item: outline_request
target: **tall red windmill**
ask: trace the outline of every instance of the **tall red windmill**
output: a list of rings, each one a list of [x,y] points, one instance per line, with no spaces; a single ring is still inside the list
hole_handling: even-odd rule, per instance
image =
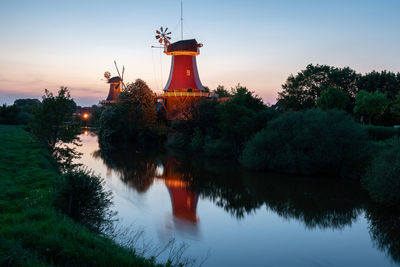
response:
[[[164,89],[164,93],[158,97],[158,101],[164,106],[167,114],[167,119],[172,120],[180,117],[184,110],[203,97],[209,97],[209,94],[201,83],[197,66],[196,58],[200,53],[200,49],[203,45],[199,43],[194,39],[182,40],[172,43],[170,43],[171,38],[167,28],[160,27],[160,30],[156,30],[156,38],[161,45],[163,45],[165,55],[166,54],[172,56],[171,63],[171,67],[168,81]],[[182,38],[183,36],[183,29],[182,31]]]

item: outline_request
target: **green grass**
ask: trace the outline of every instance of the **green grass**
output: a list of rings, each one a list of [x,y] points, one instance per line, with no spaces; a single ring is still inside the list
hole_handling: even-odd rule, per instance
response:
[[[85,228],[54,209],[52,205],[54,179],[58,177],[53,160],[45,148],[30,134],[18,126],[0,125],[0,267],[9,265],[16,266],[46,266],[50,265],[85,266],[155,266],[154,261],[136,256],[134,251],[121,247],[110,239],[90,232]]]

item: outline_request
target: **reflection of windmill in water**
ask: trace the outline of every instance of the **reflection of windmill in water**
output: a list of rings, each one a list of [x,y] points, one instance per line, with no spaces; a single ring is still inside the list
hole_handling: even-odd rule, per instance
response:
[[[162,174],[158,178],[164,179],[164,182],[168,189],[171,198],[173,213],[174,217],[187,221],[194,223],[198,222],[197,212],[198,194],[190,189],[190,181],[184,178],[184,174],[175,170],[178,164],[175,158],[167,158],[163,166],[163,170]]]
[[[123,86],[125,89],[125,83],[124,85],[123,78],[125,69],[124,65],[122,71],[122,76],[120,73],[115,60],[114,63],[118,74],[119,75],[111,78],[111,74],[108,70],[104,73],[104,77],[107,79],[107,83],[110,84],[110,87],[108,95],[106,99],[107,100],[100,101],[100,104],[104,105],[108,105],[112,104],[116,102],[118,98],[122,88]]]

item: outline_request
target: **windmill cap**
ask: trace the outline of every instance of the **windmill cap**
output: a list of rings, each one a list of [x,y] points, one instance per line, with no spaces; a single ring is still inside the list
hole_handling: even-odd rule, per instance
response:
[[[199,54],[199,47],[203,46],[194,39],[190,39],[188,40],[183,40],[175,42],[167,46],[166,53],[167,54],[173,54],[171,55],[184,53],[185,54],[191,54],[195,55]]]
[[[108,81],[108,83],[119,83],[123,80],[118,76],[117,76],[110,78]]]

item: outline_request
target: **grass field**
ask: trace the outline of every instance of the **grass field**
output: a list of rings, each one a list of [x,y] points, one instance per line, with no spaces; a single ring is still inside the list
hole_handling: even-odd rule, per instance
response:
[[[49,265],[86,266],[155,266],[153,261],[136,256],[134,251],[120,247],[111,240],[105,237],[93,234],[83,227],[57,211],[52,206],[52,188],[55,180],[58,176],[52,158],[45,148],[41,146],[35,138],[21,127],[15,126],[0,125],[0,266],[45,266]]]

